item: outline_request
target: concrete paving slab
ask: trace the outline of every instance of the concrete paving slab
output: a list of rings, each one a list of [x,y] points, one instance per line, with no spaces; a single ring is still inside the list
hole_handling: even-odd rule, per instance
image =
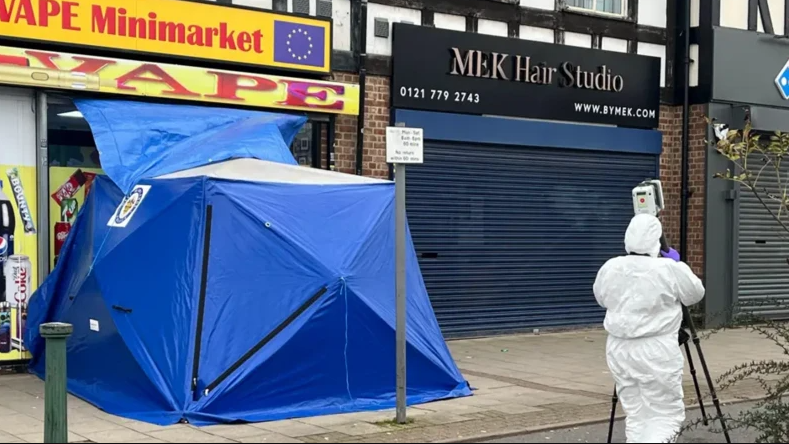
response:
[[[327,426],[329,430],[351,436],[355,436],[368,435],[385,432],[387,431],[387,429],[376,425],[364,422],[359,422],[355,423],[350,423]]]
[[[242,438],[237,441],[243,443],[300,443],[303,441],[289,437],[273,433],[269,433],[267,434],[259,435],[251,437]]]
[[[148,436],[152,438],[167,442],[178,443],[199,443],[203,442],[207,443],[232,442],[232,440],[220,437],[193,428],[187,427],[186,428],[167,430],[157,431],[148,433]]]
[[[92,420],[84,420],[73,423],[69,423],[69,430],[82,435],[90,433],[100,432],[114,430],[124,430],[125,428],[119,424],[94,417]]]
[[[43,433],[31,433],[33,434],[19,435],[14,438],[19,442],[34,443],[44,443],[44,437]],[[84,442],[88,439],[84,437],[70,432],[68,434],[68,443]],[[9,442],[4,440],[3,442]]]
[[[91,441],[98,443],[124,443],[131,440],[140,440],[150,438],[146,435],[129,429],[122,428],[118,429],[99,431],[80,434]]]
[[[252,424],[253,427],[266,431],[292,438],[296,438],[330,432],[328,429],[296,420],[286,420],[284,421],[278,421],[256,424]]]
[[[199,430],[213,435],[236,440],[240,438],[246,438],[261,435],[261,430],[250,425],[239,424],[235,425],[217,425],[205,427],[201,427]]]

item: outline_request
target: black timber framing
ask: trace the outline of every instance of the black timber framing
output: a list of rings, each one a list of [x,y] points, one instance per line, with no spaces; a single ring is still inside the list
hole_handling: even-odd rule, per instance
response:
[[[638,14],[639,0],[632,0],[628,2],[627,3],[627,16],[632,20],[637,20]]]
[[[443,13],[505,22],[509,23],[588,34],[595,34],[607,37],[665,45],[667,34],[664,28],[636,24],[635,18],[623,20],[565,10],[553,11],[534,8],[520,7],[517,3],[485,0],[369,0],[373,3],[418,10],[429,9],[436,13]]]
[[[682,14],[680,12],[680,0],[667,0],[667,14],[666,29],[667,33],[666,50],[666,80],[665,78],[667,102],[672,104],[679,103],[681,91],[681,77],[678,68],[680,61],[679,43],[680,43],[678,30],[682,25]]]
[[[758,18],[761,16],[763,28],[764,32],[768,34],[774,34],[774,29],[770,11],[769,5],[767,0],[748,0],[748,5],[747,28],[751,31],[758,31]]]
[[[691,45],[698,45],[698,56],[691,62],[698,67],[698,81],[697,86],[690,86],[690,100],[691,104],[709,103],[712,99],[713,63],[713,28],[720,25],[721,0],[699,0],[699,25],[691,29],[690,38]],[[678,27],[676,36],[680,37],[681,27]],[[681,60],[677,59],[677,69],[681,69],[679,65]],[[675,73],[681,72],[675,69]],[[685,0],[674,0],[680,2]]]
[[[435,13],[441,13],[466,16],[468,32],[476,32],[478,19],[485,19],[506,22],[508,26],[508,36],[518,38],[521,25],[553,29],[561,41],[564,32],[574,32],[593,35],[601,40],[605,37],[627,40],[629,52],[635,53],[639,42],[649,43],[668,46],[670,40],[668,29],[636,24],[638,10],[637,0],[628,2],[628,19],[612,19],[601,16],[565,10],[545,10],[534,8],[520,7],[517,1],[507,0],[368,0],[373,3],[418,10],[422,10],[423,26],[433,26]],[[358,69],[355,53],[359,41],[358,27],[352,26],[351,51],[333,50],[332,63],[334,71],[356,73]],[[387,56],[367,54],[367,71],[369,75],[384,76],[391,76],[391,59]],[[674,94],[671,82],[675,75],[672,60],[668,59],[666,69],[666,88],[661,88],[661,103],[675,103]],[[356,23],[357,7],[357,1],[351,0],[352,23]],[[668,0],[669,5],[684,0]]]
[[[753,31],[757,31],[758,19],[758,0],[748,0],[747,11],[748,12],[747,19],[747,29]]]
[[[435,27],[435,16],[433,11],[426,8],[421,11],[421,25],[424,26]]]
[[[466,32],[474,33],[478,33],[479,18],[472,15],[468,15],[465,19],[466,19]]]
[[[784,35],[789,35],[789,0],[785,0],[784,9]]]

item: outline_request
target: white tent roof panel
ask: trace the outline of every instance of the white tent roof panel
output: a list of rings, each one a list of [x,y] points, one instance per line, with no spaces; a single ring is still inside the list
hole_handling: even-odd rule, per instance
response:
[[[278,163],[256,159],[244,158],[220,162],[169,174],[157,178],[162,179],[196,177],[204,176],[213,178],[259,182],[302,184],[323,185],[361,184],[392,183],[388,181],[319,169]]]

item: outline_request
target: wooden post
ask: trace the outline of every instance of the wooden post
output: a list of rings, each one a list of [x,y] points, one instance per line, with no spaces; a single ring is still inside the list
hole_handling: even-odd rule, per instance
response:
[[[40,326],[40,334],[46,341],[45,399],[45,424],[44,443],[68,443],[67,410],[66,341],[73,331],[73,325],[62,323],[48,323]]]

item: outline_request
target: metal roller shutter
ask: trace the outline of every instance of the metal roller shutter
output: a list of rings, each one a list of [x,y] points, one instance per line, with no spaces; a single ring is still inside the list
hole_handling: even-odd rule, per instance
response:
[[[789,240],[786,233],[764,207],[753,193],[743,187],[740,193],[739,204],[738,257],[738,304],[740,309],[747,312],[776,319],[789,319]],[[759,180],[758,186],[766,188],[769,192],[780,195],[778,183],[774,170],[766,169]],[[764,163],[757,159],[749,160],[749,170],[760,171]],[[781,173],[784,180],[789,172],[789,167],[784,166]],[[784,215],[783,219],[784,223],[789,223]]]
[[[632,215],[631,189],[640,181],[656,176],[657,157],[652,155],[428,142],[425,147],[425,164],[408,166],[407,175],[407,207],[409,223],[426,286],[442,329],[447,337],[472,336],[527,331],[533,328],[601,324],[605,313],[596,303],[591,289],[597,270],[607,259],[623,253],[624,232]]]

